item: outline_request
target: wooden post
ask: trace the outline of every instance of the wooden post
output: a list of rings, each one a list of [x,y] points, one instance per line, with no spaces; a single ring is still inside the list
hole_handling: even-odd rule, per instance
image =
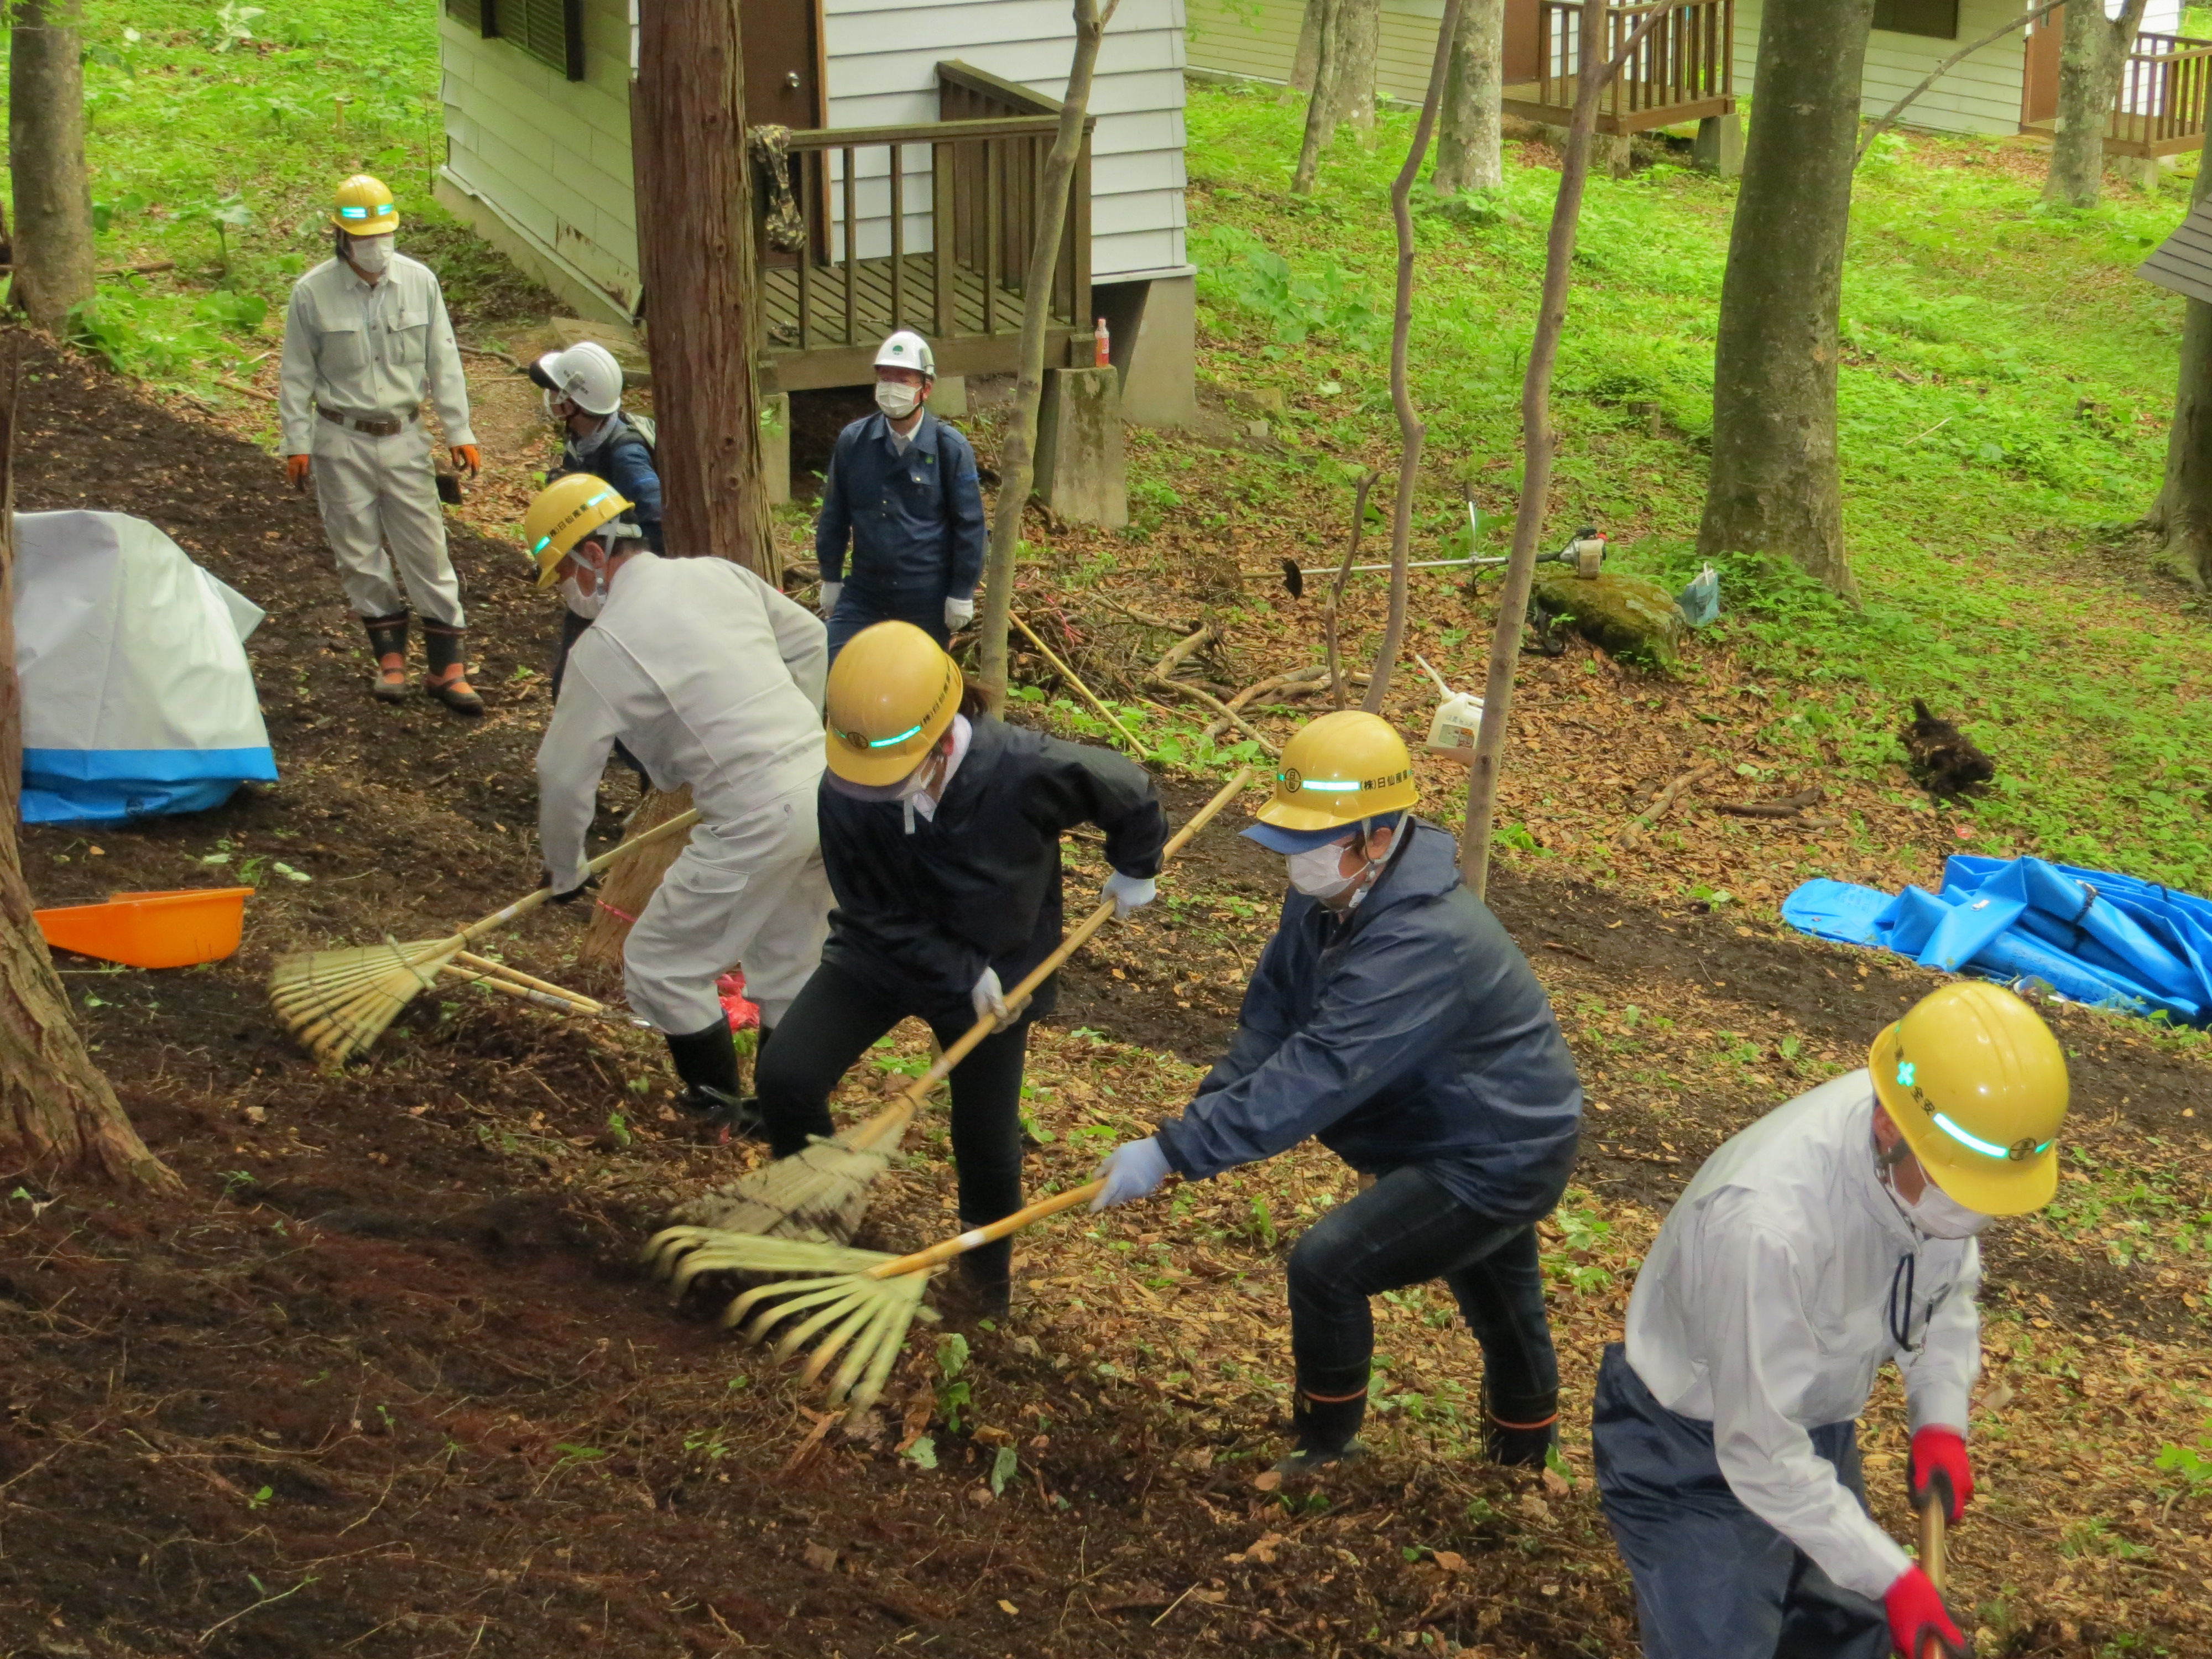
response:
[[[0,1169],[45,1169],[167,1190],[178,1188],[179,1181],[141,1140],[71,1020],[69,1002],[35,920],[15,838],[21,768],[21,706],[13,630],[13,455],[22,334],[10,330],[0,351]]]
[[[774,582],[779,576],[761,465],[760,404],[753,374],[763,333],[752,188],[742,104],[743,70],[738,0],[649,0],[639,9],[639,76],[631,97],[634,179],[659,439],[656,446],[668,545],[679,555],[712,554],[744,565]]]

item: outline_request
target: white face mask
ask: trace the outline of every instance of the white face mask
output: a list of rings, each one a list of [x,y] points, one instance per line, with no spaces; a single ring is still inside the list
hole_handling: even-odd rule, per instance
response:
[[[349,260],[358,270],[373,276],[380,275],[388,270],[394,254],[396,238],[389,234],[369,237],[349,237],[347,252]]]
[[[597,589],[586,593],[578,578],[572,576],[562,580],[561,586],[569,610],[582,617],[596,619],[605,606],[607,596],[603,589]]]
[[[1989,1226],[1994,1218],[1966,1207],[1942,1190],[1931,1179],[1927,1181],[1919,1200],[1908,1202],[1900,1192],[1896,1194],[1897,1200],[1918,1231],[1936,1239],[1960,1240],[1975,1237]]]
[[[1340,896],[1360,878],[1364,870],[1348,877],[1340,873],[1340,862],[1346,848],[1343,843],[1332,843],[1286,856],[1289,879],[1295,890],[1324,902]]]
[[[880,410],[892,420],[903,420],[913,413],[921,402],[921,388],[898,382],[879,380],[875,386],[875,399]]]

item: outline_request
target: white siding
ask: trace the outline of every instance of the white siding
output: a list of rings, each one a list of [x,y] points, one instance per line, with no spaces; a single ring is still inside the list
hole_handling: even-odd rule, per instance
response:
[[[1288,81],[1304,9],[1304,0],[1190,0],[1188,61],[1192,65],[1273,82]],[[1377,77],[1378,91],[1389,97],[1418,103],[1425,96],[1443,0],[1382,0]]]
[[[2016,30],[1978,51],[1950,70],[1908,108],[1899,125],[1931,131],[2005,136],[2020,131],[2025,58],[2024,34]],[[1876,119],[1961,46],[1984,36],[2026,9],[2017,0],[1960,0],[1958,37],[1946,40],[1876,29],[1870,36],[1863,79],[1863,114]],[[1736,0],[1735,84],[1738,95],[1755,95],[1755,68],[1762,0]]]
[[[630,39],[628,0],[585,0],[586,81],[572,83],[504,40],[483,39],[449,18],[441,20],[444,100],[450,180],[485,203],[557,271],[630,312],[639,288],[629,124]],[[937,62],[957,58],[1057,98],[1063,90],[1073,35],[1066,0],[823,0],[830,126],[919,123],[938,119]],[[1183,0],[1124,0],[1103,42],[1093,92],[1093,281],[1184,268]],[[863,257],[889,252],[886,156],[860,159]],[[926,156],[911,162],[903,195],[910,251],[931,246]]]

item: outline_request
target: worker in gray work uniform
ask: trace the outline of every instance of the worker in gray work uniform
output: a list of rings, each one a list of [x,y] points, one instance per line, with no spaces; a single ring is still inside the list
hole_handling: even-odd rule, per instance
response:
[[[465,614],[448,552],[428,440],[420,422],[425,397],[434,404],[458,466],[472,475],[480,470],[460,357],[436,276],[423,265],[395,252],[398,212],[388,188],[363,173],[338,186],[332,216],[334,256],[303,276],[293,287],[285,325],[279,410],[288,478],[296,489],[314,478],[325,532],[339,567],[349,600],[364,622],[379,669],[372,693],[381,702],[404,700],[410,599],[423,614],[428,695],[463,714],[482,714],[484,704],[466,680]]]

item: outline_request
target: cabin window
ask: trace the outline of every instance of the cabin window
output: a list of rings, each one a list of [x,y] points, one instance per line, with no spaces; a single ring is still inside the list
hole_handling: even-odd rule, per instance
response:
[[[496,35],[495,0],[443,0],[446,14],[467,27],[485,37]]]
[[[1875,0],[1872,27],[1878,29],[1944,40],[1958,38],[1959,0]]]
[[[442,0],[447,14],[465,25],[477,28],[485,38],[504,38],[521,51],[575,82],[584,79],[582,0]]]

